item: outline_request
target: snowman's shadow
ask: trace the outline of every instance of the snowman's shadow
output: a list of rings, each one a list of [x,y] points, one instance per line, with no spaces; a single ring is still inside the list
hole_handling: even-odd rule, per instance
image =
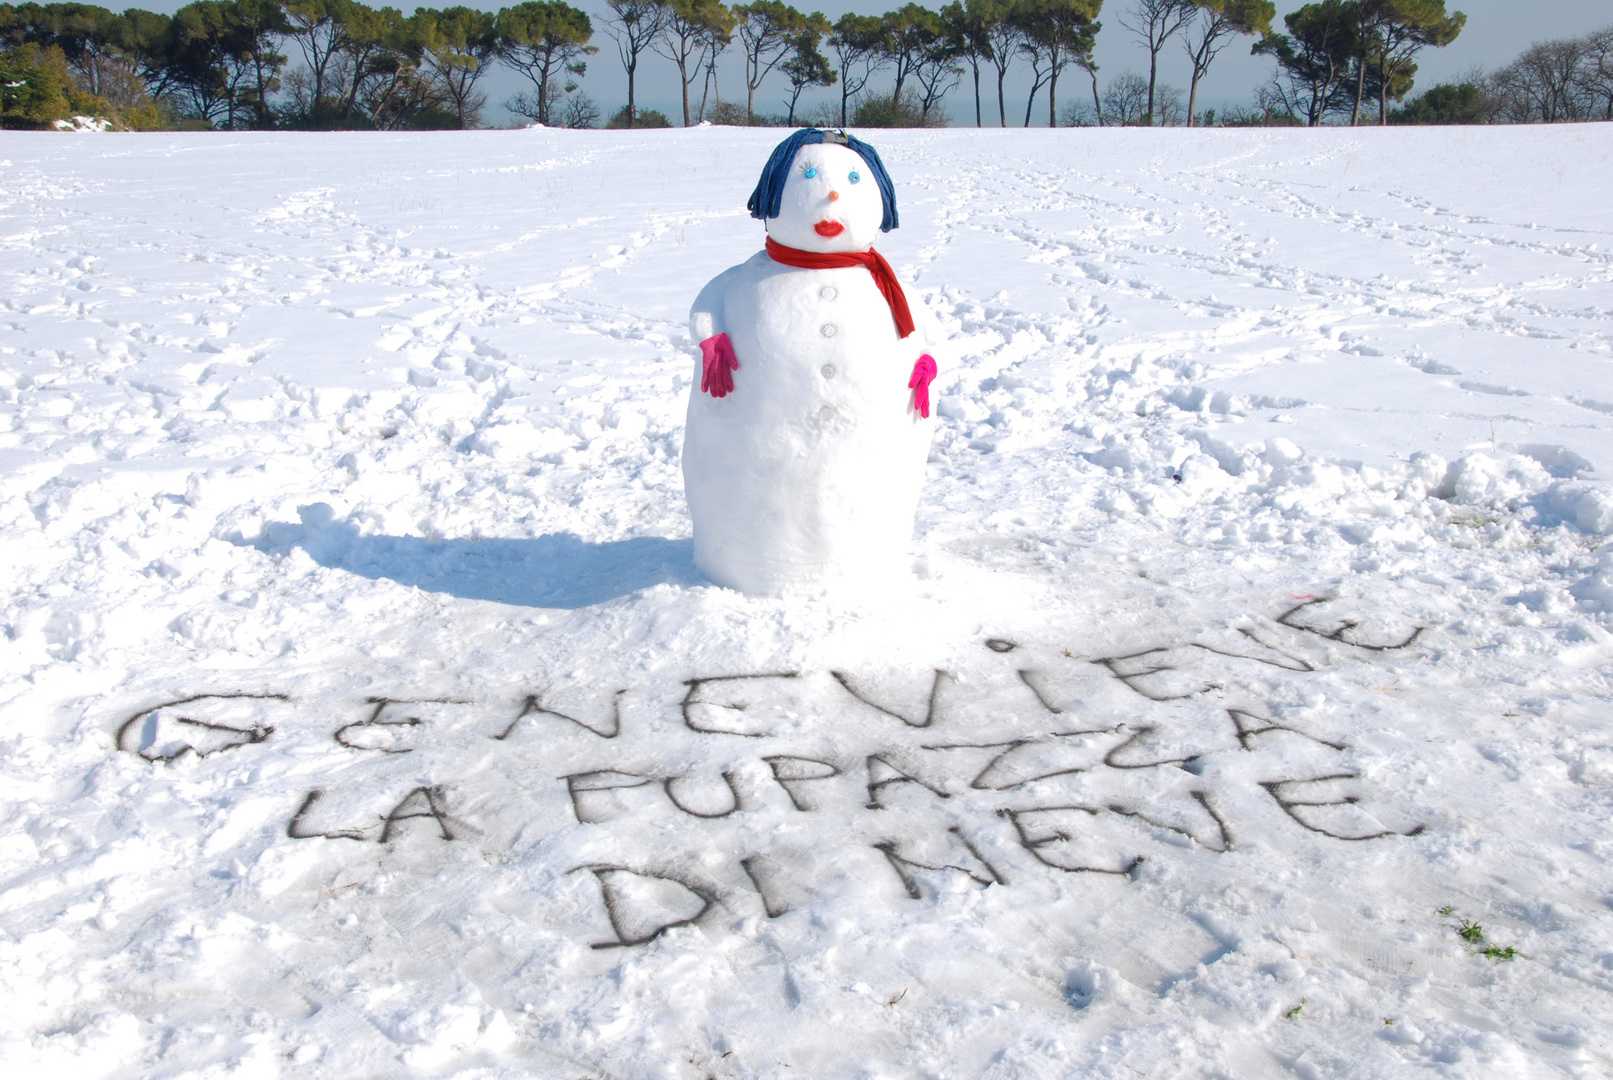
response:
[[[692,562],[692,541],[650,537],[592,544],[574,535],[559,532],[534,538],[448,539],[434,541],[410,536],[347,536],[337,543],[304,542],[300,545],[318,563],[375,580],[384,579],[430,592],[520,606],[573,609],[591,606],[660,584],[693,585],[704,582]]]

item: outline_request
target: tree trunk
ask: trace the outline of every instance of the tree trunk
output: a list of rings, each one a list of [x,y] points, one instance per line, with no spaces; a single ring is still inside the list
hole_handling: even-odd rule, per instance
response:
[[[1049,128],[1056,128],[1057,124],[1056,111],[1056,82],[1058,69],[1056,65],[1052,71],[1049,83]]]
[[[1190,82],[1190,87],[1186,126],[1190,128],[1195,126],[1196,92],[1200,77],[1200,73],[1196,62]]]
[[[1358,126],[1364,92],[1364,81],[1367,58],[1364,52],[1358,60],[1357,82],[1351,119],[1350,126]]]
[[[355,61],[353,82],[349,92],[347,104],[344,113],[344,123],[351,124],[353,111],[356,107],[356,100],[362,84],[365,57],[356,57]]]
[[[635,105],[635,88],[636,56],[635,54],[633,62],[626,66],[628,81],[627,124],[628,129],[633,128],[636,116]]]
[[[1004,84],[1006,68],[999,66],[998,70],[997,91],[999,106],[1000,126],[1006,129],[1006,108],[1004,94]]]
[[[1151,50],[1150,69],[1147,103],[1147,126],[1154,127],[1155,109],[1155,97],[1157,74],[1157,48]]]
[[[1105,126],[1105,124],[1095,67],[1088,68],[1089,73],[1097,123],[1099,127]]]
[[[545,127],[549,126],[549,110],[547,80],[547,67],[540,67],[540,78],[537,89],[537,123]]]
[[[1380,59],[1380,83],[1379,106],[1379,127],[1387,126],[1387,102],[1388,71],[1384,62]]]
[[[690,82],[686,76],[686,60],[679,60],[678,65],[682,94],[683,126],[687,127],[691,126],[689,91]]]
[[[974,88],[974,92],[977,122],[977,128],[983,127],[980,93],[980,76],[978,63],[973,64]]]
[[[269,111],[266,93],[261,50],[255,54],[254,62],[257,97],[254,110],[256,114],[254,126],[260,129],[266,129],[272,127],[272,115]]]

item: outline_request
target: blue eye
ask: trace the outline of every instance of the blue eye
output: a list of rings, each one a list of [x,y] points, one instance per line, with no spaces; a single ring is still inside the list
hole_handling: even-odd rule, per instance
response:
[[[808,165],[805,169],[803,175],[806,179],[811,179],[815,177],[817,173],[816,167],[812,165]]]
[[[861,178],[860,172],[853,170],[848,176],[850,183],[855,184],[859,183]]]

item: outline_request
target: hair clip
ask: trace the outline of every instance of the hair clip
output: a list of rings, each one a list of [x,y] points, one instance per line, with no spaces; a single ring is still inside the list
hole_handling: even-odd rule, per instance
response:
[[[845,146],[849,144],[849,136],[842,128],[834,131],[823,131],[823,138],[824,142]]]

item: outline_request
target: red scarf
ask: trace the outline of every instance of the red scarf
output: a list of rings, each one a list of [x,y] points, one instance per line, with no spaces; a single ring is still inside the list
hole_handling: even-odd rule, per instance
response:
[[[869,271],[888,304],[900,338],[906,338],[914,331],[915,325],[904,292],[890,264],[878,253],[871,249],[865,252],[820,253],[804,251],[778,244],[770,236],[766,241],[766,251],[773,260],[782,264],[804,269],[823,269],[862,266]]]

